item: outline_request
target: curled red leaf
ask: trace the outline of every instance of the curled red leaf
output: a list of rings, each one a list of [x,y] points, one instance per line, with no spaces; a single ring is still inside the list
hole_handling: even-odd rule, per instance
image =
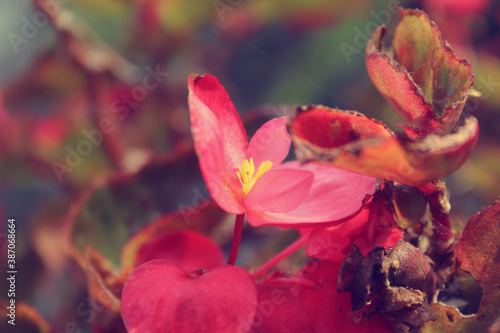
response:
[[[470,117],[453,133],[446,136],[428,135],[421,139],[412,139],[395,135],[380,122],[353,111],[344,111],[319,105],[300,108],[297,114],[289,123],[289,127],[295,147],[296,156],[303,161],[313,160],[334,167],[375,177],[394,181],[413,186],[421,185],[445,176],[453,172],[463,164],[469,156],[476,143],[479,131],[477,119]]]
[[[383,46],[383,39],[387,32],[384,26],[376,30],[367,46],[366,57],[367,66],[370,77],[379,91],[407,125],[406,129],[409,135],[416,136],[427,133],[442,135],[450,133],[457,121],[468,97],[472,91],[474,80],[470,64],[465,60],[457,58],[448,43],[444,41],[437,26],[424,12],[417,10],[400,10],[401,19],[396,28],[392,42],[391,49],[385,50]]]

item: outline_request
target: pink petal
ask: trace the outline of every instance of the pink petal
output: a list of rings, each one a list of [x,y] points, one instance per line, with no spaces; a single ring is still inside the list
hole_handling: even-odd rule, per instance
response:
[[[249,210],[263,212],[279,213],[291,211],[297,207],[303,202],[312,186],[313,180],[313,173],[308,171],[293,169],[274,169],[264,174],[255,184],[250,191],[245,199],[245,204],[248,213]],[[249,214],[249,223],[253,224],[251,220]]]
[[[202,77],[191,76],[189,82],[189,103],[191,126],[195,144],[195,149],[199,158],[200,168],[206,184],[212,196],[219,206],[226,211],[233,214],[240,214],[244,212],[243,201],[243,193],[241,187],[235,175],[237,166],[245,157],[247,145],[240,142],[247,139],[240,120],[228,96],[216,79],[210,76]],[[235,135],[232,144],[229,135]],[[216,110],[210,109],[215,106]],[[224,103],[228,104],[223,108]]]
[[[248,138],[238,113],[224,88],[215,77],[208,74],[204,76],[192,75],[189,80],[189,87],[190,93],[189,104],[192,120],[194,111],[199,112],[208,112],[214,115],[219,127],[223,145],[224,154],[229,169],[237,170],[238,165],[245,159],[248,145]],[[200,104],[204,104],[205,108],[198,109]]]
[[[278,166],[285,159],[289,152],[291,141],[291,137],[288,133],[287,126],[288,117],[282,117],[280,118],[272,119],[259,128],[251,140],[246,155],[248,159],[253,158],[256,169],[263,161],[270,160],[274,166]]]
[[[279,168],[306,170],[314,173],[314,183],[305,200],[294,210],[284,213],[279,213],[259,211],[248,212],[248,218],[253,226],[272,225],[287,228],[296,228],[309,227],[335,221],[341,220],[350,217],[361,209],[364,197],[373,193],[376,185],[376,178],[368,176],[347,172],[342,170],[311,163],[302,165],[297,161],[283,163]]]

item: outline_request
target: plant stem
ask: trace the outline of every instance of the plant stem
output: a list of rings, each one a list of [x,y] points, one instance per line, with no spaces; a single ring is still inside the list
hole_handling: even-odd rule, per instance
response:
[[[279,253],[264,264],[253,273],[252,276],[256,281],[259,278],[272,268],[277,265],[277,264],[291,255],[301,248],[306,244],[309,237],[309,232],[298,239]]]
[[[450,217],[449,218],[450,205],[448,200],[445,195],[446,187],[443,181],[440,180],[431,182],[417,188],[425,194],[429,203],[429,207],[432,214],[434,237],[438,240],[444,243],[448,243],[452,238],[452,231]]]
[[[227,263],[229,265],[235,265],[240,245],[241,241],[243,228],[244,224],[244,213],[242,214],[236,215],[235,222],[235,224],[233,232],[233,237],[232,241],[229,255]]]

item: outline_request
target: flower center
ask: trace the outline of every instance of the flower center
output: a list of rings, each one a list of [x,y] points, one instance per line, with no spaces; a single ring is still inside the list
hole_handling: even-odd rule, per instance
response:
[[[263,174],[267,172],[272,168],[273,164],[272,162],[268,160],[261,163],[255,175],[255,169],[254,165],[253,158],[250,158],[250,161],[246,159],[242,162],[240,166],[238,166],[237,176],[239,180],[242,185],[244,193],[248,194],[251,189],[256,182]]]

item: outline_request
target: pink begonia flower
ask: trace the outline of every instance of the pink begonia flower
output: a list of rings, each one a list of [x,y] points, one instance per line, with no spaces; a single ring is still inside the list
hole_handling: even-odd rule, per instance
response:
[[[277,118],[267,122],[255,133],[250,142],[237,112],[227,93],[216,78],[208,74],[204,76],[192,75],[189,80],[189,103],[191,126],[201,171],[210,193],[219,206],[227,212],[233,214],[247,213],[249,223],[254,226],[270,225],[293,228],[308,227],[318,224],[340,220],[358,212],[366,195],[373,193],[376,183],[375,178],[315,164],[302,164],[297,161],[282,163],[289,153],[291,138],[287,131],[286,125],[288,117]]]

